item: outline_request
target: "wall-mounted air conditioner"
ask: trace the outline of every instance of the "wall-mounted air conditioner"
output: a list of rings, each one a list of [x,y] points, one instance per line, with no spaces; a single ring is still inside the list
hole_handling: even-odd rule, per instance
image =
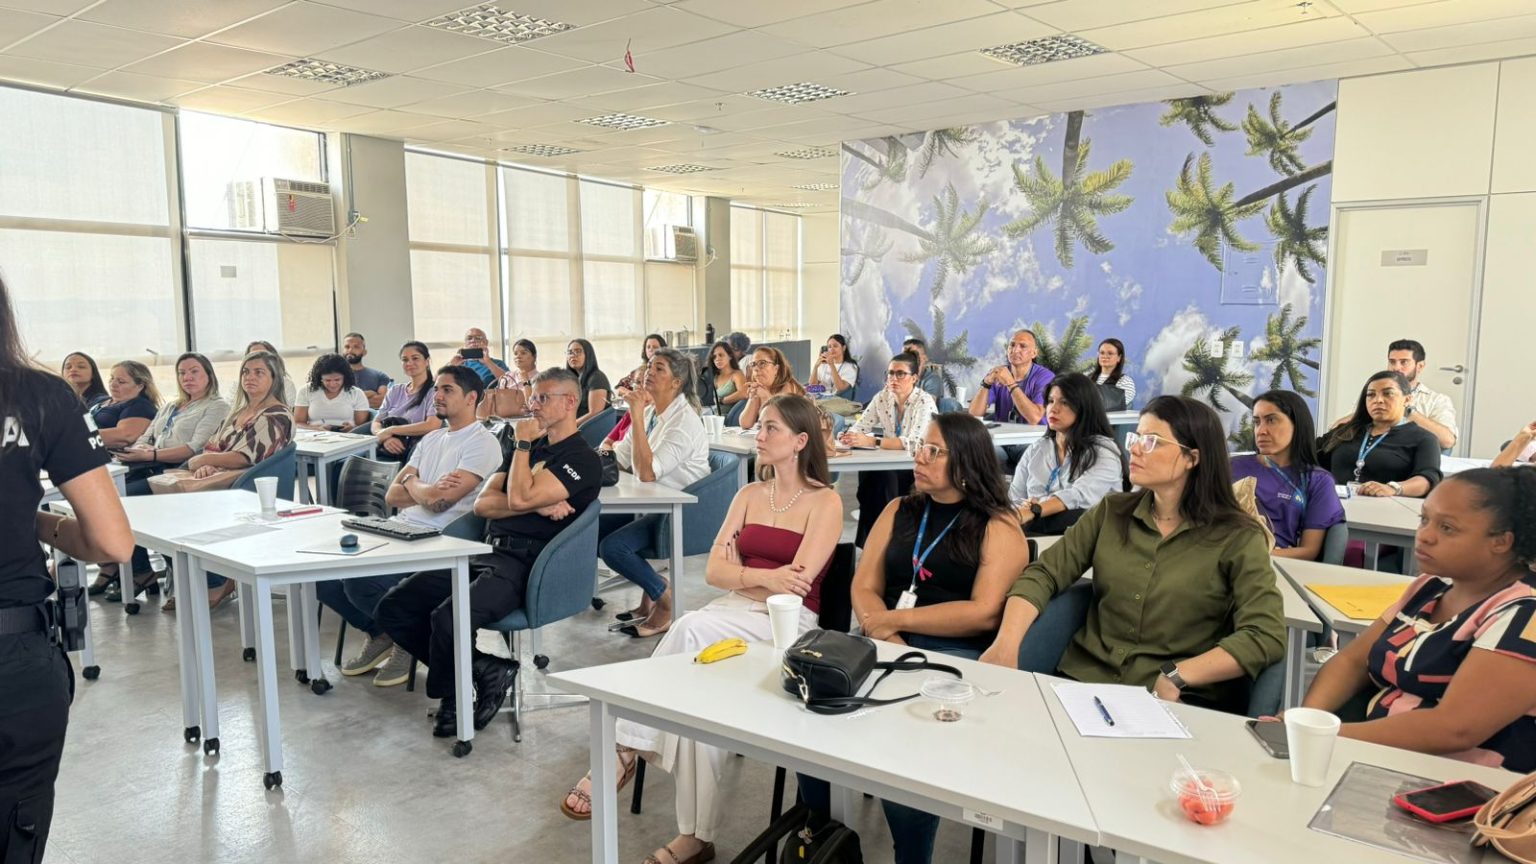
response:
[[[649,240],[650,254],[653,259],[689,263],[697,262],[697,235],[692,227],[671,225],[661,225],[652,228]]]
[[[234,229],[292,236],[331,237],[336,233],[334,207],[329,185],[323,182],[290,180],[278,178],[262,178],[261,180],[235,181],[230,184],[229,197],[231,224]]]

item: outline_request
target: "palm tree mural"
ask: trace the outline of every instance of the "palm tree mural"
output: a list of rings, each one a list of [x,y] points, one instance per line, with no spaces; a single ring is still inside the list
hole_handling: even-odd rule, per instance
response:
[[[860,142],[874,149],[884,148],[883,159],[868,155],[859,148],[847,143],[841,145],[843,152],[867,164],[875,169],[875,176],[861,185],[864,190],[868,191],[887,181],[900,184],[906,181],[908,172],[908,149],[900,140],[893,136],[886,136],[876,141]]]
[[[1034,322],[1029,328],[1036,336],[1038,347],[1036,362],[1059,375],[1080,370],[1084,365],[1083,356],[1094,346],[1088,331],[1088,316],[1071,317],[1059,337],[1052,334],[1050,328],[1038,321]]]
[[[1169,229],[1176,234],[1186,234],[1192,231],[1196,234],[1194,245],[1218,271],[1224,270],[1221,252],[1223,243],[1242,251],[1256,251],[1259,247],[1241,236],[1237,230],[1237,223],[1262,211],[1262,203],[1241,204],[1233,201],[1235,186],[1230,182],[1219,187],[1215,186],[1210,155],[1203,152],[1195,162],[1193,153],[1186,157],[1175,188],[1166,193],[1168,205],[1175,217]],[[1196,172],[1191,174],[1192,162]]]
[[[1269,316],[1266,323],[1265,343],[1251,353],[1251,360],[1275,363],[1269,387],[1273,389],[1281,387],[1284,379],[1288,378],[1292,389],[1304,396],[1315,396],[1316,392],[1306,386],[1307,376],[1302,367],[1320,370],[1320,364],[1307,355],[1321,346],[1321,338],[1303,338],[1308,320],[1306,314],[1293,318],[1293,305],[1288,303],[1279,312]]]
[[[1228,92],[1213,95],[1167,100],[1168,109],[1159,120],[1160,125],[1167,127],[1182,122],[1207,146],[1214,146],[1213,129],[1225,132],[1236,131],[1238,127],[1215,113],[1215,109],[1227,105],[1234,97],[1234,93]]]
[[[1294,210],[1289,207],[1284,191],[1279,194],[1266,216],[1266,223],[1276,242],[1274,253],[1277,269],[1283,270],[1288,259],[1294,262],[1298,273],[1307,283],[1316,283],[1316,278],[1308,265],[1326,266],[1325,254],[1328,225],[1309,227],[1307,221],[1308,200],[1317,187],[1311,184],[1300,194]]]
[[[944,155],[958,156],[957,148],[974,143],[980,137],[978,131],[973,127],[957,127],[930,131],[925,136],[917,161],[917,175],[919,179],[924,178],[937,159]]]
[[[930,290],[931,297],[936,298],[942,293],[950,275],[961,276],[980,263],[995,249],[995,242],[978,231],[989,207],[980,202],[975,212],[969,213],[960,209],[959,195],[951,183],[941,195],[934,197],[934,228],[927,230],[885,210],[856,199],[842,198],[843,214],[857,220],[905,232],[917,238],[920,252],[902,258],[912,264],[936,260],[935,278]]]
[[[1257,451],[1252,417],[1251,413],[1247,413],[1240,416],[1237,428],[1229,435],[1227,440],[1232,452],[1250,452]]]
[[[1292,127],[1281,115],[1282,93],[1277,90],[1271,93],[1267,120],[1250,104],[1242,126],[1248,141],[1247,156],[1265,155],[1271,167],[1278,173],[1288,176],[1299,172],[1305,167],[1299,152],[1299,146],[1310,137],[1312,129],[1303,127]]]
[[[894,246],[894,241],[882,230],[877,226],[864,224],[844,235],[852,241],[851,245],[842,247],[841,252],[847,272],[844,280],[850,284],[858,281],[863,274],[867,265],[880,263]]]
[[[1222,399],[1224,394],[1232,397],[1245,407],[1251,409],[1255,400],[1244,391],[1253,383],[1253,375],[1240,368],[1230,368],[1225,355],[1218,357],[1211,353],[1209,340],[1198,339],[1185,354],[1182,364],[1183,369],[1195,377],[1183,385],[1182,396],[1202,398],[1218,411],[1224,412],[1228,410]],[[1220,340],[1224,343],[1231,343],[1239,338],[1239,327],[1231,327],[1221,333]]]
[[[1068,113],[1061,174],[1054,177],[1040,156],[1036,156],[1032,172],[1019,162],[1014,165],[1015,185],[1030,204],[1031,214],[1006,225],[1004,230],[1015,237],[1027,234],[1041,226],[1055,223],[1055,253],[1064,268],[1072,268],[1074,247],[1079,243],[1096,255],[1114,249],[1113,242],[1098,231],[1097,217],[1118,213],[1130,207],[1134,200],[1131,196],[1110,194],[1130,177],[1134,164],[1128,159],[1118,160],[1102,171],[1087,172],[1092,140],[1081,138],[1084,111]]]
[[[912,338],[922,339],[927,346],[930,363],[940,365],[945,392],[952,398],[956,395],[959,384],[953,373],[954,368],[972,368],[980,361],[969,354],[968,331],[963,331],[952,340],[947,338],[944,311],[935,305],[932,309],[933,327],[931,336],[925,334],[919,324],[909,318],[903,320],[903,325]]]

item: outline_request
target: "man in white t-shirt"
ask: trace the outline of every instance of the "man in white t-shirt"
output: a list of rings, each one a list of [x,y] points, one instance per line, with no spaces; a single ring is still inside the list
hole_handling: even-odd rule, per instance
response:
[[[442,530],[472,509],[478,491],[502,463],[502,451],[496,437],[475,419],[476,410],[485,388],[479,376],[465,366],[445,366],[436,373],[434,405],[437,416],[448,424],[423,437],[385,495],[387,504],[399,508],[396,518]],[[368,642],[359,653],[343,665],[342,673],[352,677],[379,667],[374,679],[375,686],[393,686],[405,681],[414,662],[408,653],[395,647],[392,638],[375,624],[373,616],[382,596],[409,573],[323,582],[316,586],[322,603],[336,610],[349,624],[369,634]]]

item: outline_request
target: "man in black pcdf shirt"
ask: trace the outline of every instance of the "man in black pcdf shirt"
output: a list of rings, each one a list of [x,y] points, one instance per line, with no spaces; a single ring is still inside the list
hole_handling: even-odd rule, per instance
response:
[[[96,428],[69,386],[53,375],[27,368],[15,349],[4,285],[0,285],[0,862],[41,862],[52,818],[54,791],[73,693],[73,674],[59,639],[50,597],[55,590],[39,540],[72,555],[93,560],[126,560],[133,542],[118,496],[105,469],[109,457]],[[37,511],[43,492],[39,471],[45,471],[74,507],[79,520]]]
[[[469,624],[472,630],[493,624],[524,605],[528,576],[539,553],[571,517],[578,515],[596,500],[601,487],[601,463],[595,451],[582,440],[575,422],[581,390],[575,373],[552,367],[534,378],[534,394],[528,401],[534,416],[516,423],[516,446],[476,499],[475,513],[489,520],[487,541],[496,551],[471,559]],[[415,574],[399,583],[380,601],[375,617],[377,624],[411,655],[428,663],[427,697],[441,699],[432,734],[441,738],[456,734],[457,710],[454,694],[454,654],[450,572],[433,571]],[[475,650],[472,660],[475,689],[474,728],[483,729],[499,710],[517,672],[511,661]]]

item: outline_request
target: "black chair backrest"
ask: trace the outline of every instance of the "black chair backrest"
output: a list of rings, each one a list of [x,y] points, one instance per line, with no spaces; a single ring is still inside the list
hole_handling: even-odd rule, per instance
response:
[[[1026,539],[1029,561],[1033,562],[1038,559],[1039,551],[1037,541],[1033,538],[1028,538]]]
[[[852,608],[851,601],[851,585],[855,569],[855,548],[853,543],[840,543],[835,549],[821,586],[818,622],[821,629],[847,633],[851,625]]]

